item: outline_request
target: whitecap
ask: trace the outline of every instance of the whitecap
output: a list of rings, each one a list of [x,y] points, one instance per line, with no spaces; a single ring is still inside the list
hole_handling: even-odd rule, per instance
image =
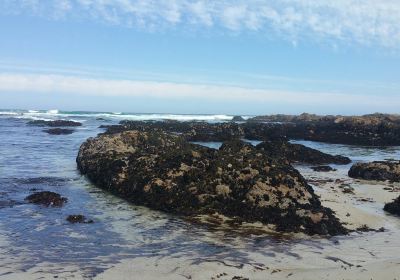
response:
[[[22,114],[20,113],[9,111],[0,111],[0,115],[11,116],[17,116]]]
[[[52,110],[48,110],[47,113],[50,114],[58,114],[59,112],[59,110],[55,109],[50,109]]]
[[[213,122],[228,121],[232,120],[233,116],[223,115],[190,115],[170,114],[128,114],[124,115],[117,116],[120,118],[131,120],[143,121],[150,120],[160,121],[165,120],[188,121],[208,121]]]

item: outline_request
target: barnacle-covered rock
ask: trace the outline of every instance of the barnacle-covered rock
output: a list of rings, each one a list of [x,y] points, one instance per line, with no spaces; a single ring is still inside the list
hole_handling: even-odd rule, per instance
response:
[[[253,222],[257,221],[275,225],[277,230],[283,231],[304,232],[310,234],[326,234],[335,235],[348,233],[329,208],[323,207],[311,188],[297,170],[288,164],[273,159],[251,145],[238,140],[227,141],[217,150],[190,143],[180,136],[152,129],[145,131],[132,130],[113,134],[105,134],[89,139],[81,146],[77,159],[78,168],[84,174],[97,186],[107,190],[137,204],[144,205],[154,209],[185,215],[212,214],[217,213],[245,221]]]

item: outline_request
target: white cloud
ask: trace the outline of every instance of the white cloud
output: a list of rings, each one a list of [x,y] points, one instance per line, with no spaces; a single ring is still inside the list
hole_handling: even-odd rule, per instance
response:
[[[33,94],[49,93],[53,94],[66,93],[70,93],[93,96],[130,97],[142,97],[157,98],[161,100],[166,99],[188,100],[195,99],[205,102],[224,102],[228,100],[231,102],[236,102],[295,105],[300,106],[324,106],[335,107],[348,106],[352,104],[357,104],[357,106],[366,106],[379,109],[400,106],[400,96],[377,96],[340,93],[306,92],[283,91],[229,86],[221,86],[205,84],[172,83],[168,82],[100,79],[61,75],[43,74],[8,73],[2,73],[0,76],[0,92],[14,93]]]
[[[61,0],[46,1],[28,0],[3,0],[0,4],[0,12],[7,13],[28,13],[53,18],[79,18],[105,22],[109,24],[151,29],[152,30],[163,29],[180,25],[184,27],[190,26],[225,29],[236,33],[248,31],[261,33],[267,36],[280,36],[292,41],[300,42],[304,40],[337,40],[348,44],[353,43],[365,45],[378,45],[390,48],[400,48],[400,1],[396,0],[280,0],[222,0],[218,1],[208,0]]]

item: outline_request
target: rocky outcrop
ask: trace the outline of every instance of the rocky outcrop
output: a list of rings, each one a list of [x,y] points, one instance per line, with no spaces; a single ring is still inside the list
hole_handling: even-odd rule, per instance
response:
[[[265,141],[256,146],[256,148],[262,151],[269,157],[279,159],[284,161],[286,160],[292,163],[297,163],[320,164],[348,164],[352,161],[348,158],[343,156],[337,155],[333,155],[327,154],[311,148],[298,144],[293,144],[286,141]]]
[[[213,124],[202,122],[179,122],[175,121],[161,122],[122,121],[120,125],[112,126],[102,126],[107,129],[106,134],[109,134],[132,130],[146,131],[154,129],[177,134],[189,141],[203,142],[212,141],[224,142],[234,139],[246,138],[256,140],[266,140],[256,148],[264,151],[269,157],[286,160],[290,162],[295,162],[313,164],[347,164],[351,162],[349,158],[337,155],[333,156],[299,144],[290,144],[279,129],[273,130],[266,129],[265,125],[254,124],[252,123],[244,125],[233,123],[221,123]]]
[[[259,221],[263,223],[275,225],[278,231],[300,231],[310,234],[326,234],[335,235],[347,233],[332,211],[322,206],[318,198],[299,172],[291,166],[272,159],[251,145],[238,140],[225,142],[218,151],[187,142],[184,137],[155,129],[146,131],[129,131],[113,134],[105,134],[87,140],[80,148],[77,158],[78,169],[84,174],[97,186],[109,191],[137,204],[143,205],[156,209],[188,216],[193,215],[218,213],[242,221]]]
[[[29,202],[29,203],[38,204],[48,207],[59,207],[63,206],[64,203],[67,202],[67,198],[61,196],[60,194],[48,191],[43,191],[41,192],[37,192],[30,195],[25,198],[25,200]]]
[[[348,173],[349,177],[369,180],[385,181],[387,180],[396,182],[400,182],[400,162],[396,161],[377,161],[369,163],[357,163],[352,166]]]
[[[58,127],[71,127],[82,126],[82,123],[74,121],[66,120],[54,120],[50,121],[42,120],[35,120],[27,122],[29,125],[38,126]]]
[[[43,131],[51,135],[68,135],[73,133],[75,131],[71,129],[54,128],[51,129],[48,129]]]
[[[320,116],[307,114],[303,114],[299,116],[291,116],[281,115],[258,117],[249,120],[243,123],[228,122],[224,123],[190,122],[167,121],[160,122],[123,121],[117,126],[109,126],[106,133],[114,133],[129,130],[137,130],[144,131],[150,128],[155,129],[161,129],[167,132],[176,133],[180,134],[189,141],[224,141],[236,138],[243,138],[254,140],[267,141],[281,139],[307,140],[331,143],[355,145],[382,146],[387,146],[400,145],[400,116],[377,114],[351,117],[345,116]]]
[[[291,115],[279,114],[273,115],[257,116],[249,119],[248,121],[251,122],[284,122],[282,123],[289,122],[296,122],[294,123],[303,122],[314,122],[329,121],[333,121],[337,118],[342,116],[335,116],[331,115],[323,116],[314,114],[304,113],[300,115]]]
[[[385,204],[384,209],[386,211],[392,214],[400,216],[400,196],[392,202]]]
[[[159,130],[180,135],[188,141],[200,141],[204,142],[217,141],[224,141],[241,138],[245,135],[242,126],[234,122],[218,123],[196,122],[185,122],[173,121],[169,121],[121,121],[120,125],[106,126],[107,130],[106,133],[110,134],[119,132],[132,130],[145,131],[153,129]]]
[[[331,143],[357,145],[380,146],[393,146],[400,145],[400,115],[396,115],[376,114],[360,116],[320,116],[307,114],[303,114],[299,116],[288,116],[284,115],[264,116],[258,117],[248,120],[249,124],[258,124],[258,131],[255,135],[275,134],[292,139],[299,139]]]

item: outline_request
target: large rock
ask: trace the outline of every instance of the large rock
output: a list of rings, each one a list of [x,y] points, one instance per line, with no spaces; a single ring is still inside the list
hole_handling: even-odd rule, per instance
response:
[[[162,130],[166,132],[178,134],[180,135],[189,141],[225,141],[244,137],[244,130],[239,124],[232,122],[218,123],[196,122],[198,121],[190,122],[170,121],[121,121],[120,125],[108,126],[106,133],[114,133],[131,130],[146,131],[150,129]]]
[[[384,209],[386,211],[392,214],[400,216],[400,196],[392,202],[385,204]]]
[[[112,133],[130,130],[146,130],[150,128],[162,129],[167,132],[179,133],[185,137],[188,141],[224,141],[236,138],[244,138],[263,141],[281,139],[307,140],[341,144],[377,146],[387,146],[400,145],[400,116],[396,115],[391,115],[377,114],[361,116],[320,116],[308,114],[303,114],[299,116],[293,116],[279,115],[258,117],[251,119],[244,123],[229,122],[225,123],[189,122],[167,121],[161,122],[122,121],[119,126],[112,126],[108,128],[108,133]]]
[[[396,161],[376,161],[369,163],[357,163],[352,166],[348,173],[349,176],[353,178],[358,178],[368,180],[373,180],[384,181],[388,180],[396,182],[400,182],[400,162]]]
[[[278,141],[265,141],[261,143],[256,146],[257,149],[261,150],[269,157],[275,158],[283,160],[287,160],[292,163],[296,163],[321,164],[319,165],[328,164],[348,164],[352,161],[348,158],[343,156],[337,155],[333,155],[327,154],[311,148],[298,144],[293,144],[286,141]]]
[[[87,140],[80,148],[77,160],[79,170],[84,174],[97,186],[109,191],[137,204],[145,205],[151,208],[184,215],[210,214],[215,212],[244,221],[257,221],[275,225],[278,231],[301,231],[310,234],[327,234],[334,235],[348,233],[330,209],[322,206],[318,198],[299,172],[289,165],[271,159],[251,145],[238,140],[227,142],[218,150],[189,143],[183,137],[156,130],[148,131],[129,131],[113,134],[105,134]]]

